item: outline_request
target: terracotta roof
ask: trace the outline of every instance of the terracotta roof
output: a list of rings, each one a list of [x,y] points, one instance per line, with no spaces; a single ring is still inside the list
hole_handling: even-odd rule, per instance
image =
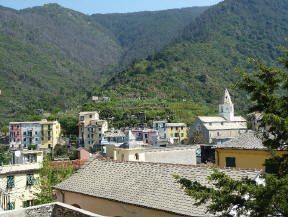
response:
[[[193,205],[195,202],[191,197],[187,196],[172,176],[176,174],[194,181],[198,181],[203,184],[208,185],[207,178],[211,173],[209,167],[199,166],[152,163],[128,162],[119,162],[108,160],[98,160],[96,159],[63,182],[55,186],[56,189],[82,194],[119,202],[163,211],[176,214],[197,217],[212,216],[205,212],[205,206],[197,207]],[[250,170],[220,169],[233,178],[239,179],[243,177],[255,178],[260,171]]]

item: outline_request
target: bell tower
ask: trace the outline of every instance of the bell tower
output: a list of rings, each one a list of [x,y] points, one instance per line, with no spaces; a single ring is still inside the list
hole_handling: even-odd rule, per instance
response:
[[[219,106],[219,111],[220,117],[222,117],[229,121],[233,121],[234,119],[234,106],[231,99],[230,95],[227,89],[226,88],[224,95],[221,100]]]

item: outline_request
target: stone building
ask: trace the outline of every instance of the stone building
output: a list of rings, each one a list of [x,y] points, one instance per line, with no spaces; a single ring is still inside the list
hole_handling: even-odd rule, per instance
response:
[[[196,132],[198,133],[200,132],[203,136],[205,140],[204,143],[213,144],[221,144],[233,138],[234,138],[247,131],[247,121],[243,117],[234,115],[234,106],[231,99],[230,95],[227,89],[226,89],[223,97],[219,105],[219,116],[213,117],[204,117],[200,116],[196,117],[195,121],[190,129],[190,140]]]
[[[57,198],[57,201],[71,205],[73,204],[79,208],[106,216],[141,217],[169,217],[190,216],[192,217],[215,216],[206,212],[205,206],[195,206],[195,200],[187,195],[177,182],[173,176],[175,174],[193,181],[197,181],[204,185],[208,185],[207,177],[212,173],[210,168],[203,166],[194,166],[174,164],[131,162],[119,162],[111,160],[100,160],[96,159],[63,182],[55,186]],[[245,177],[252,178],[259,176],[259,171],[251,170],[244,170],[222,169],[222,171],[231,177],[236,179],[240,179]]]

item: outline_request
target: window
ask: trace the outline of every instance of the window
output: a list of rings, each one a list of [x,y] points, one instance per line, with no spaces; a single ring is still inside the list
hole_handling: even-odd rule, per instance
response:
[[[145,138],[148,138],[148,134],[145,134]]]
[[[217,136],[220,136],[220,134],[221,133],[217,132]]]
[[[178,130],[178,127],[176,127],[176,130]]]
[[[17,136],[21,135],[20,134],[19,130],[17,133]]]
[[[185,127],[181,127],[181,130],[185,129],[183,128]]]
[[[26,142],[26,138],[24,138],[23,141]]]
[[[135,159],[138,160],[139,160],[139,154],[137,152],[135,155]]]
[[[102,134],[99,134],[99,138],[101,138]]]
[[[182,139],[181,144],[183,144],[184,146],[185,141],[183,140]]]
[[[51,137],[48,137],[48,141],[52,140],[51,139]]]
[[[38,133],[39,132],[35,131],[35,135],[38,135]]]
[[[21,127],[18,125],[15,127],[18,129]]]
[[[90,134],[89,135],[88,133],[87,138],[90,138]]]
[[[235,157],[226,157],[226,167],[236,167]]]
[[[175,137],[179,137],[179,133],[175,133]]]
[[[27,186],[30,186],[34,184],[34,175],[32,174],[28,174],[27,177]]]
[[[181,133],[181,137],[184,137],[184,133]]]
[[[14,176],[7,176],[7,188],[13,188],[15,185],[14,180]]]
[[[20,141],[19,137],[17,140],[18,144]]]
[[[210,126],[212,126],[212,123],[209,123]]]
[[[8,205],[8,210],[14,210],[15,208],[15,202],[9,202]]]
[[[25,137],[27,133],[25,132],[23,132],[23,134]]]
[[[222,127],[224,124],[224,122],[221,122]]]
[[[80,121],[84,121],[84,116],[80,116]]]
[[[92,115],[89,115],[89,118],[92,118]]]

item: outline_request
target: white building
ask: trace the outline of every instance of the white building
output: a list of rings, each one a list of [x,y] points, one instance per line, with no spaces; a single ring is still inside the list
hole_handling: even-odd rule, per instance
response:
[[[167,121],[154,121],[153,124],[153,129],[157,131],[158,133],[159,140],[160,139],[167,139],[167,129],[166,124],[167,126]]]
[[[154,147],[150,145],[145,144],[141,141],[136,141],[135,134],[134,136],[130,130],[125,139],[125,143],[118,148],[114,147],[114,155],[113,159],[117,161],[135,161],[144,162],[163,163],[186,164],[196,165],[196,152],[197,146],[178,146],[158,147]]]
[[[38,191],[35,187],[35,181],[39,176],[39,169],[41,168],[43,159],[43,151],[17,151],[14,155],[12,164],[8,165],[1,166],[0,175],[0,190],[1,194],[0,197],[0,201],[1,209],[5,210],[9,210],[21,208],[33,205],[33,201],[35,198],[34,193]]]
[[[227,89],[226,89],[223,97],[219,105],[219,117],[196,117],[195,121],[193,125],[190,129],[190,139],[194,134],[196,132],[200,132],[204,138],[206,143],[213,144],[220,144],[238,136],[243,133],[247,132],[247,121],[243,117],[234,115],[234,106],[231,99],[230,95]]]

